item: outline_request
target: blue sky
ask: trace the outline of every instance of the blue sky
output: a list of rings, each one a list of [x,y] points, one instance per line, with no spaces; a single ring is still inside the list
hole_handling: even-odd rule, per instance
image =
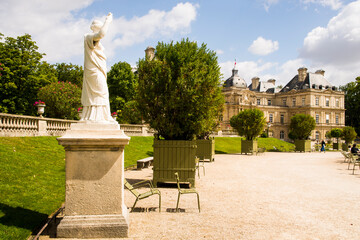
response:
[[[36,0],[0,0],[2,7],[0,11],[0,32],[8,36],[15,36],[29,33],[37,43],[40,51],[47,54],[44,59],[52,63],[67,62],[82,65],[83,61],[82,37],[88,31],[91,21],[95,19],[104,20],[107,13],[112,11],[114,19],[108,34],[102,41],[108,57],[108,67],[119,61],[126,61],[135,67],[138,59],[144,57],[144,49],[150,45],[155,47],[158,41],[168,42],[172,40],[177,41],[187,37],[191,40],[204,43],[218,54],[218,59],[224,78],[229,76],[236,60],[240,74],[249,85],[252,77],[257,76],[264,81],[272,78],[276,79],[278,85],[285,85],[297,72],[297,68],[305,66],[311,72],[321,69],[325,70],[325,77],[334,85],[343,85],[360,76],[360,1],[330,0],[247,0],[240,1],[230,0],[217,1],[213,0],[186,1],[164,0],[141,1],[119,0],[66,0],[58,1]]]

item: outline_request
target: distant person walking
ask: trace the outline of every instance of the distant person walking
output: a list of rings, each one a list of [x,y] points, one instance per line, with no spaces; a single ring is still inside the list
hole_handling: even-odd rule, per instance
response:
[[[326,145],[324,140],[322,140],[321,145],[321,152],[324,152],[325,154],[325,147]]]

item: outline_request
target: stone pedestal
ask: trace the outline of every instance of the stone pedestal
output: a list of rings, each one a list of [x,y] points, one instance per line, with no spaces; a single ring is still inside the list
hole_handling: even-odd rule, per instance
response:
[[[113,124],[95,124],[77,123],[71,125],[71,129],[67,131],[63,137],[58,138],[59,145],[64,146],[66,154],[66,185],[65,208],[65,216],[58,226],[57,231],[57,237],[64,238],[112,238],[127,237],[128,233],[128,214],[126,206],[124,204],[124,148],[129,142],[130,138],[126,136],[117,123]]]

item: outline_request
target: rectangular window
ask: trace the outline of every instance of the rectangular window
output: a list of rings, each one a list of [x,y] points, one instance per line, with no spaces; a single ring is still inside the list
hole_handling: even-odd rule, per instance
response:
[[[303,97],[302,100],[302,106],[305,106],[305,97]]]
[[[336,107],[339,107],[339,99],[336,99]]]
[[[284,98],[282,99],[283,105],[284,106],[286,106],[286,98]]]
[[[257,99],[257,105],[260,105],[260,99]]]
[[[296,106],[296,98],[293,98],[292,100],[293,106]]]
[[[273,114],[269,114],[269,122],[272,123],[273,121]]]
[[[326,107],[329,107],[329,98],[326,98]]]
[[[269,98],[268,103],[269,107],[271,104],[271,100]]]
[[[318,106],[319,106],[319,97],[316,97],[315,100],[315,105]]]
[[[329,124],[330,123],[329,116],[330,118],[329,114],[326,114],[326,123]]]
[[[316,122],[318,125],[319,121],[319,114],[316,114]]]
[[[284,124],[284,114],[281,114],[280,117],[280,123],[283,124]]]
[[[339,115],[337,113],[336,118],[336,124],[339,124]]]

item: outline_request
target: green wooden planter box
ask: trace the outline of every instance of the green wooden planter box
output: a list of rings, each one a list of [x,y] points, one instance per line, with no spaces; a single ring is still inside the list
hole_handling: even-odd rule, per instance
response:
[[[295,151],[306,152],[311,152],[311,140],[295,140]]]
[[[200,160],[204,160],[207,159],[211,162],[212,161],[214,161],[215,151],[215,141],[214,139],[210,139],[208,140],[196,140],[197,147],[196,150],[196,156],[199,157]]]
[[[241,154],[246,153],[244,154],[252,153],[256,153],[258,148],[258,144],[256,140],[241,140]]]
[[[339,150],[339,143],[333,143],[333,150]]]
[[[158,140],[154,139],[154,144],[153,146],[154,150],[153,173],[153,181],[156,187],[159,182],[164,183],[169,183],[176,182],[174,173],[178,171],[180,182],[186,183],[190,183],[191,187],[195,187],[195,181],[196,165],[195,161],[196,151],[196,141],[168,140]]]

